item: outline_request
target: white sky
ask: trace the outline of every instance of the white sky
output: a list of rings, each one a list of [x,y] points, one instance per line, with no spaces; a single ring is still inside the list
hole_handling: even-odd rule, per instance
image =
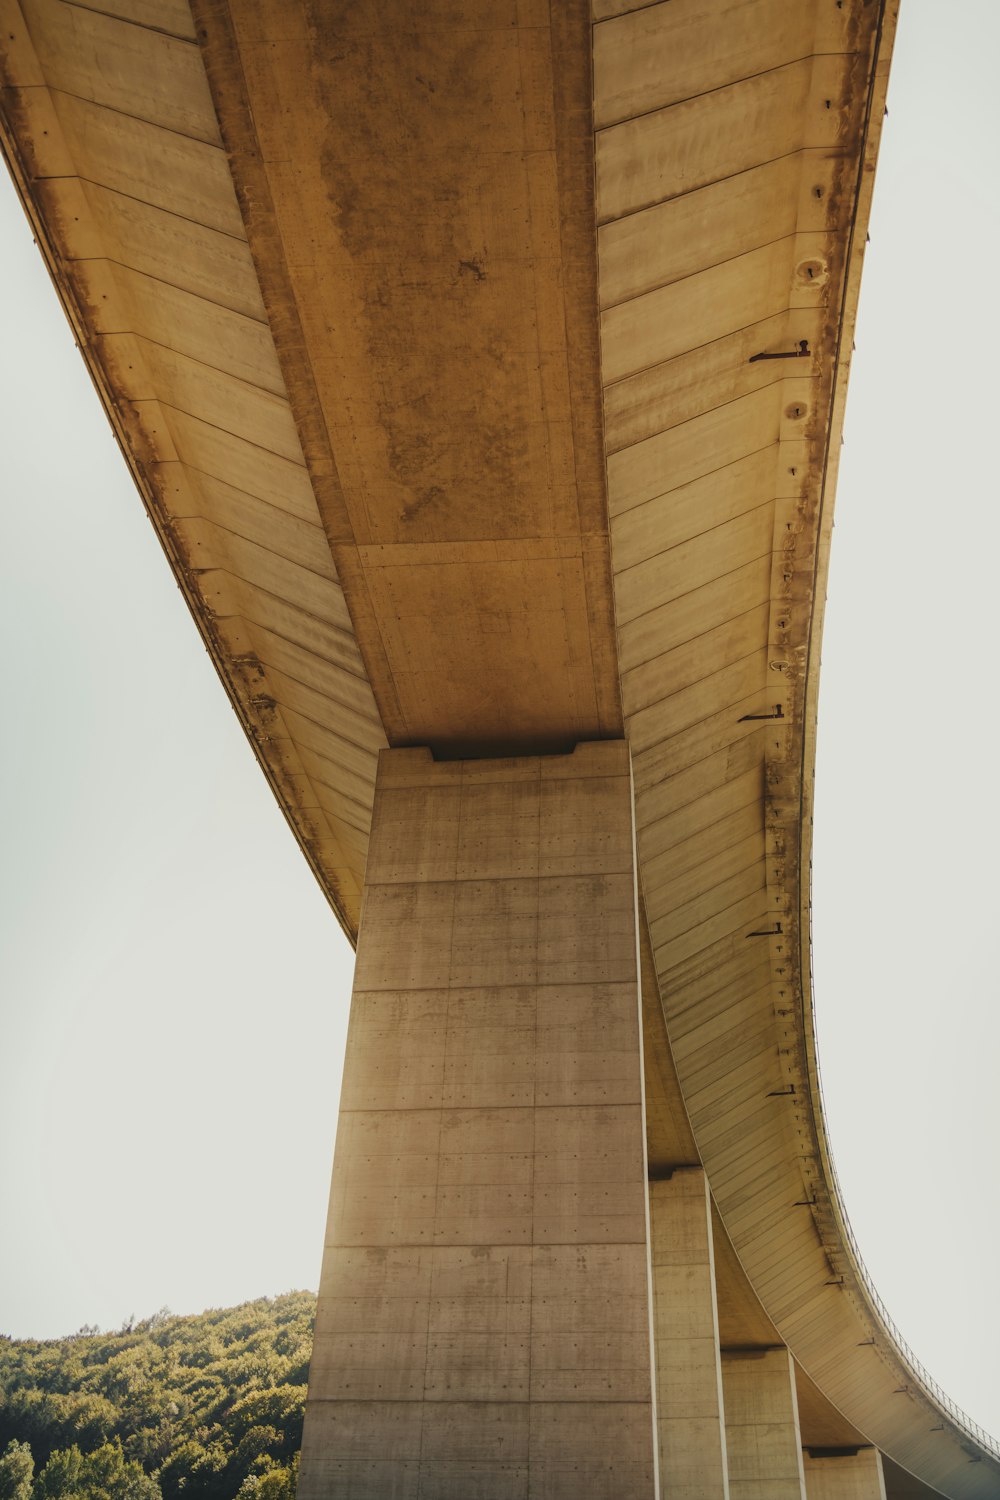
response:
[[[0,774],[4,859],[0,913],[0,1195],[0,1331],[47,1337],[168,1306],[180,1313],[317,1283],[353,957],[276,807],[189,619],[121,460],[8,183],[0,181],[2,542],[0,603],[6,670]],[[896,51],[849,404],[824,646],[814,864],[817,1009],[833,1146],[860,1247],[894,1318],[930,1371],[976,1420],[1000,1434],[1000,1300],[997,1295],[1000,984],[994,952],[997,932],[996,566],[1000,545],[994,454],[1000,309],[989,275],[1000,232],[998,193],[1000,6],[956,0],[943,17],[934,0],[906,0]]]
[[[1000,303],[980,285],[979,259],[1000,244],[1000,103],[994,70],[1000,51],[1000,6],[904,0],[892,72],[860,310],[837,504],[821,677],[814,860],[815,980],[823,1074],[834,1150],[852,1222],[870,1270],[897,1324],[931,1374],[975,1419],[1000,1436],[999,1141],[1000,979],[996,956],[999,884],[994,850],[1000,834],[997,569],[1000,550],[996,456]]]

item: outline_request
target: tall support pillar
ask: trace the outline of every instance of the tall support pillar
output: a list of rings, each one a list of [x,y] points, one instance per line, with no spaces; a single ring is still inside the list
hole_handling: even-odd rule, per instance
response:
[[[669,1179],[651,1182],[649,1190],[653,1271],[655,1362],[661,1483],[668,1500],[729,1500],[710,1199],[706,1177],[700,1167],[675,1170]]]
[[[571,756],[435,763],[427,750],[391,750],[380,756],[301,1468],[300,1500],[654,1500],[657,1495],[631,786],[627,745],[613,742],[579,746]]]
[[[842,1453],[814,1455],[807,1451],[804,1455],[804,1466],[807,1500],[887,1500],[881,1456],[877,1449],[871,1447]]]
[[[793,1361],[787,1348],[721,1352],[730,1492],[731,1500],[806,1500],[805,1482]]]

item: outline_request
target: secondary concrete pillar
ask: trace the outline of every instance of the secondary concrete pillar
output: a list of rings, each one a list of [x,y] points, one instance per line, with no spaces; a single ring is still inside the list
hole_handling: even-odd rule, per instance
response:
[[[835,1454],[811,1455],[807,1450],[804,1455],[804,1468],[807,1500],[887,1500],[881,1456],[876,1448],[863,1448],[853,1452],[848,1450]]]
[[[649,1187],[654,1297],[654,1343],[661,1484],[668,1500],[726,1500],[729,1495],[710,1200],[703,1169],[676,1169],[669,1179],[652,1182]]]
[[[616,742],[580,746],[571,756],[435,763],[426,750],[392,750],[380,756],[302,1459],[300,1500],[650,1500],[656,1493],[649,1280],[631,787],[627,746]]]
[[[722,1369],[730,1491],[731,1500],[805,1500],[805,1484],[794,1371],[791,1355],[785,1347],[776,1349],[722,1352]]]

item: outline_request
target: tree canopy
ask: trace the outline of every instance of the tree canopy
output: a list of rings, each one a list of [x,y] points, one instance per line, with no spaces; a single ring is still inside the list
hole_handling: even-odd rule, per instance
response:
[[[189,1317],[172,1316],[165,1310],[141,1321],[129,1320],[117,1333],[102,1333],[90,1326],[60,1341],[0,1340],[0,1500],[234,1500],[294,1500],[316,1300],[309,1292],[295,1292]]]

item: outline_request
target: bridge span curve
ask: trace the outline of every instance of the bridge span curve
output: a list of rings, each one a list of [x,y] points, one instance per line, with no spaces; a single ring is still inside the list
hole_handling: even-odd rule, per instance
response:
[[[609,923],[612,846],[638,883],[638,973],[642,1031],[640,1100],[645,1245],[655,1316],[643,1397],[567,1395],[576,1365],[564,1351],[558,1399],[548,1358],[565,1330],[504,1340],[516,1400],[497,1373],[498,1346],[476,1325],[483,1366],[456,1344],[433,1385],[426,1333],[403,1396],[369,1354],[380,1330],[365,1326],[363,1358],[328,1310],[345,1299],[343,1281],[323,1289],[314,1362],[303,1494],[577,1494],[585,1471],[591,1494],[989,1496],[1000,1494],[1000,1447],[950,1403],[899,1338],[863,1268],[840,1197],[823,1124],[812,1012],[809,898],[818,654],[844,401],[895,16],[888,0],[658,1],[449,0],[337,8],[304,0],[4,0],[1,125],[6,158],[142,498],[263,770],[346,933],[394,939],[385,892],[418,878],[440,890],[452,796],[484,808],[479,863],[449,877],[492,893],[541,876],[554,845],[524,831],[510,807],[555,805],[574,777],[608,787],[566,826],[583,843],[606,816],[608,832],[565,927]],[[655,1412],[653,1456],[609,1480],[621,1432],[581,1470],[579,1454],[613,1405]],[[446,1104],[415,1079],[409,1014],[397,999],[398,1028],[380,1031],[381,1061],[424,1121]],[[679,1264],[713,1282],[707,1344],[679,1332],[665,1288]],[[515,1452],[525,1411],[524,1458],[487,1456],[461,1425],[486,1402]],[[357,1283],[394,1253],[365,1226],[357,1244],[331,1239],[331,1262],[351,1251]],[[341,1126],[345,1163],[355,1134],[390,1112],[385,1091]],[[544,1273],[537,1191],[517,1264]],[[773,1469],[763,1432],[793,1432],[795,1472]],[[708,1348],[717,1407],[684,1406]],[[675,1227],[686,1212],[705,1213],[703,1260]],[[612,1097],[590,1063],[572,1107]],[[348,1222],[358,1193],[337,1170],[333,1211]],[[578,1447],[566,1452],[546,1425],[557,1406]],[[491,939],[482,909],[482,945],[513,943],[510,910]],[[487,1130],[515,1128],[497,1103]],[[355,1010],[375,1005],[359,976]],[[392,1324],[388,1366],[406,1341]],[[537,1114],[542,1059],[531,1054]],[[585,879],[571,861],[551,880]],[[419,1406],[418,1437],[398,1435]],[[442,1155],[435,1159],[439,1245]]]

